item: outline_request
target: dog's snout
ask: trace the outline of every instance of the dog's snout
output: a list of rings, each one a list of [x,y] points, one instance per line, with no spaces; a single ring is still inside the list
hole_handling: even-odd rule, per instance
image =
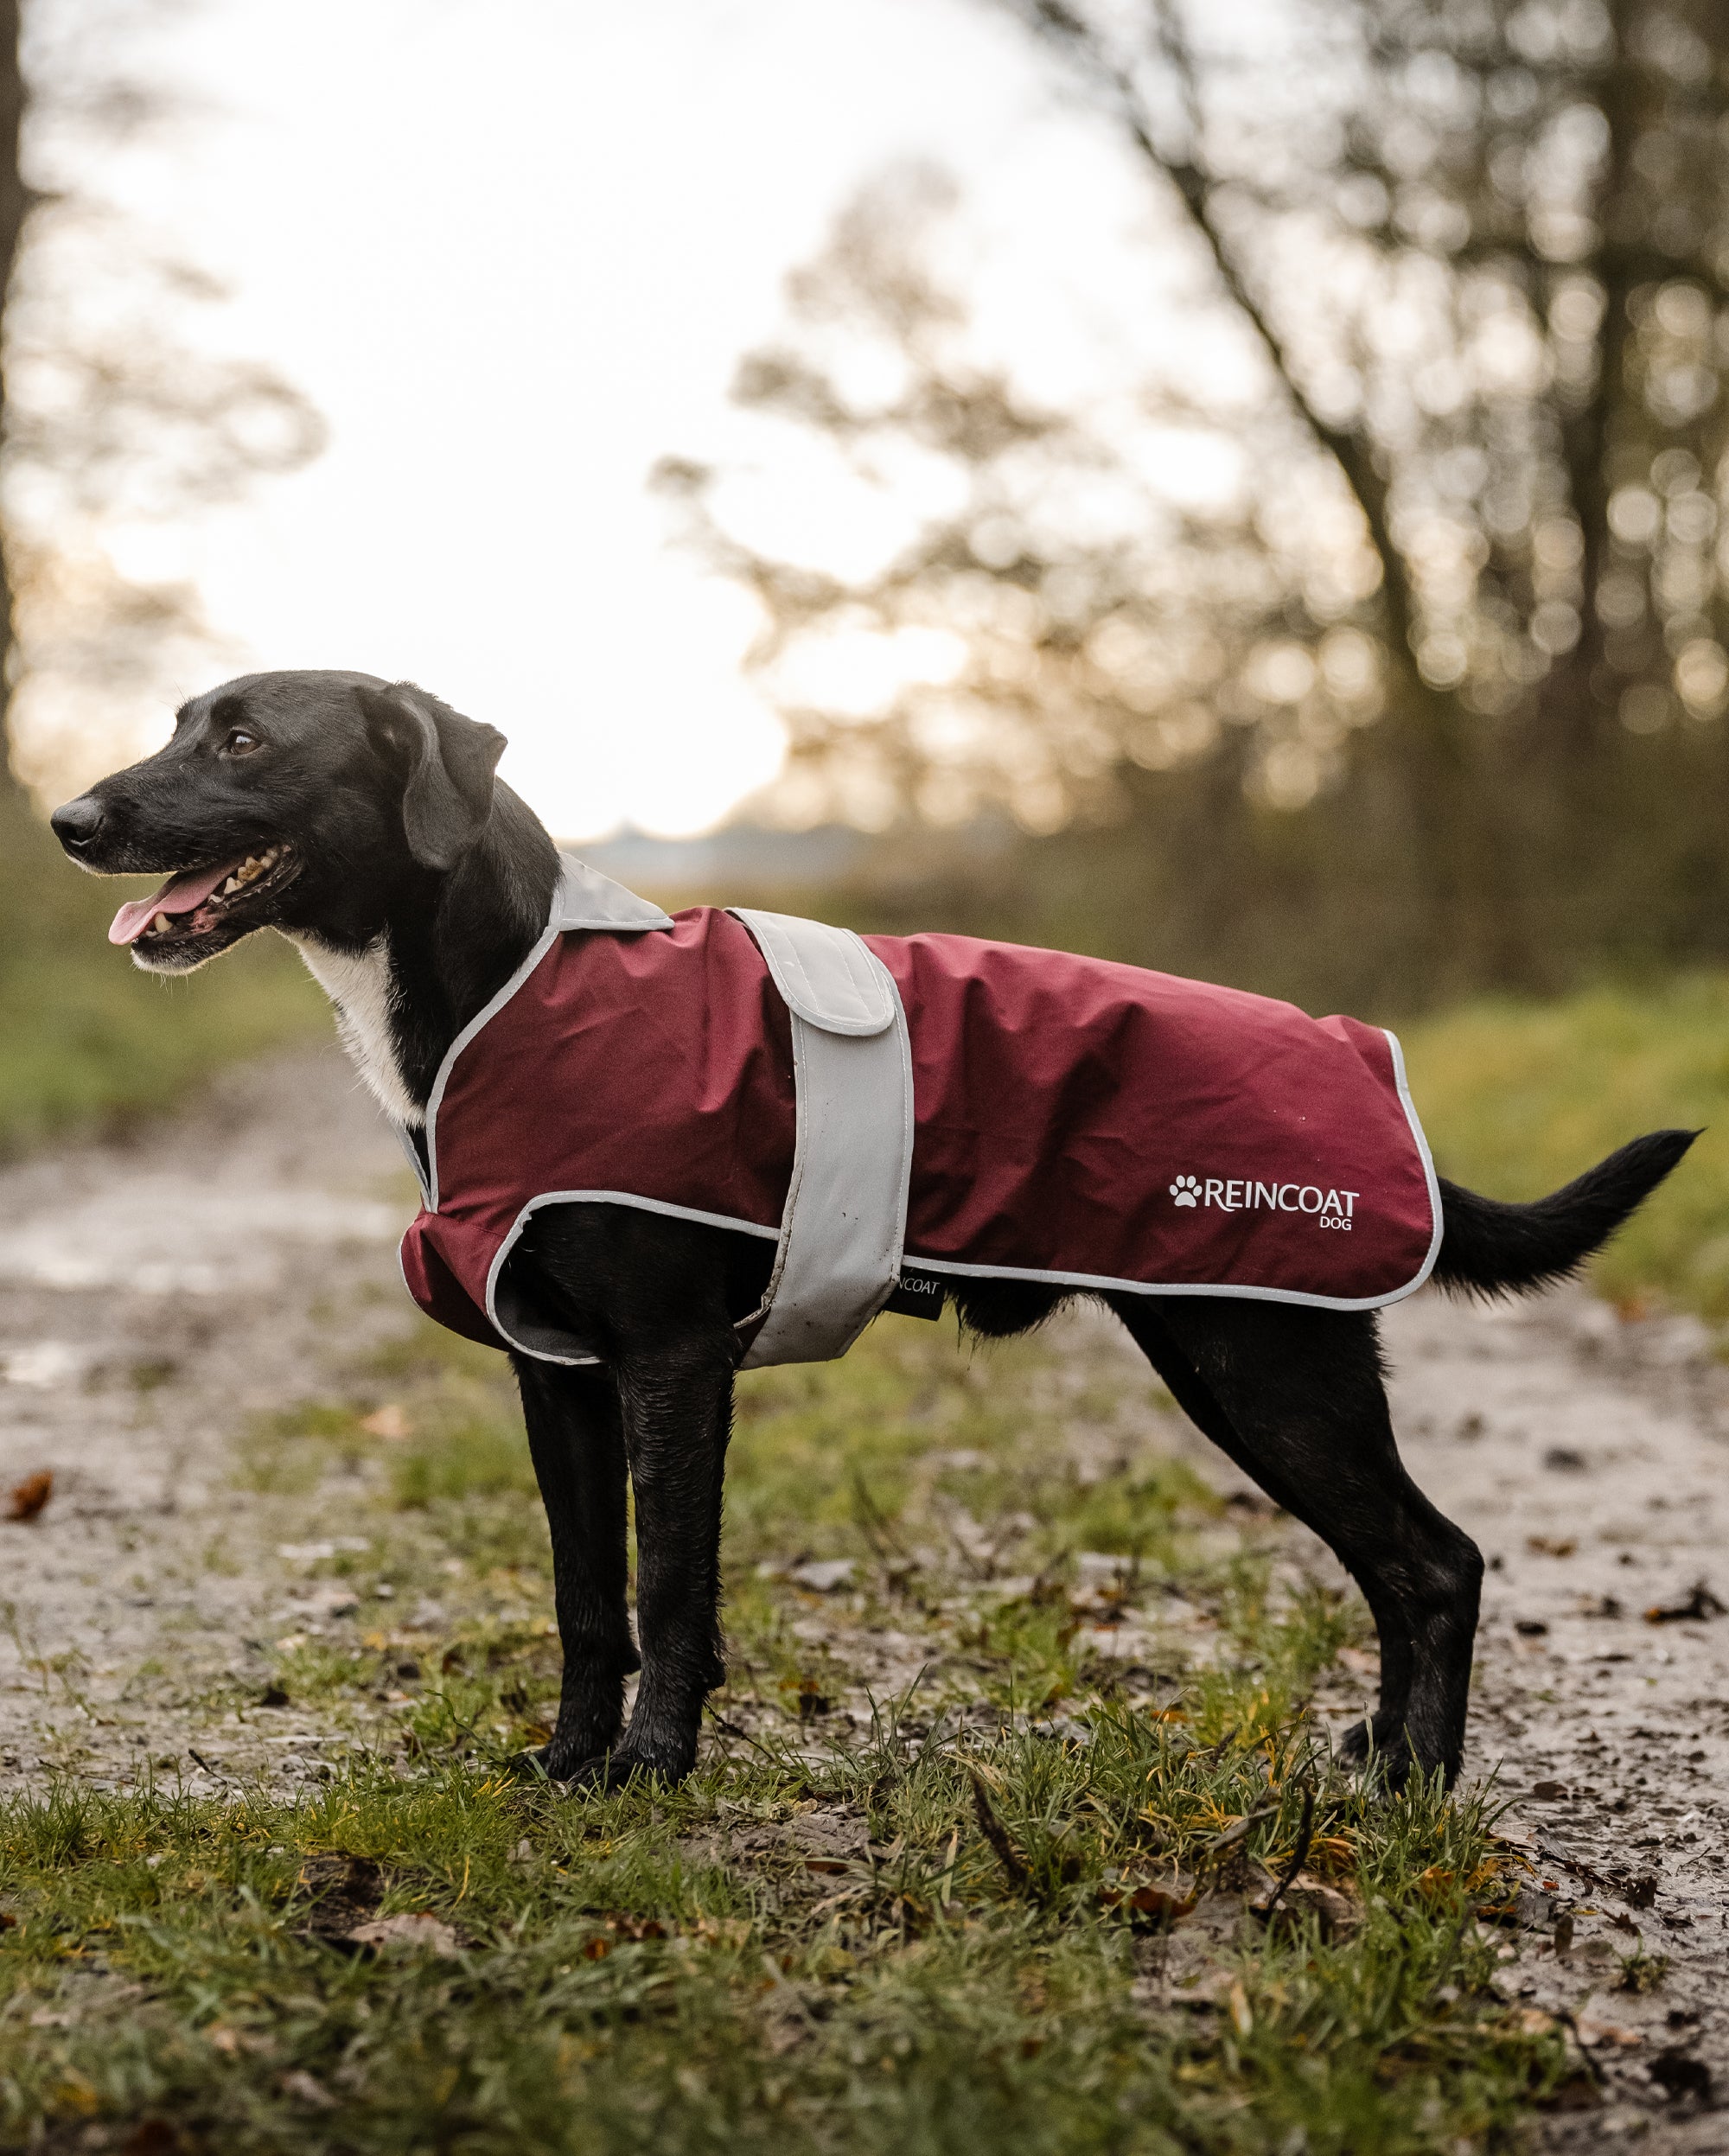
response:
[[[50,816],[50,827],[64,847],[73,853],[83,851],[95,839],[102,826],[105,813],[102,804],[92,795],[86,794],[63,805]]]

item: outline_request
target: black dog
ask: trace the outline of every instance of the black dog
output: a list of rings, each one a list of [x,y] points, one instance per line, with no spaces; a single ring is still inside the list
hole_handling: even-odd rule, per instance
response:
[[[386,1107],[415,1126],[450,1042],[515,971],[543,929],[560,871],[553,844],[532,811],[493,775],[504,738],[412,686],[322,670],[246,676],[186,704],[168,746],[58,810],[52,826],[72,859],[96,873],[219,871],[200,903],[159,913],[133,949],[142,967],[188,972],[265,926],[292,938],[335,1001],[343,1041]],[[639,1770],[679,1777],[693,1765],[703,1700],[724,1674],[718,1610],[722,1481],[740,1320],[759,1303],[774,1249],[760,1239],[628,1207],[587,1202],[535,1214],[526,1246],[539,1292],[571,1330],[597,1343],[603,1367],[565,1367],[514,1355],[534,1465],[549,1518],[565,1668],[558,1727],[539,1758],[551,1777],[612,1783]],[[1380,1632],[1381,1673],[1379,1711],[1343,1740],[1348,1757],[1375,1757],[1395,1783],[1413,1766],[1455,1775],[1461,1763],[1482,1565],[1476,1546],[1431,1505],[1403,1470],[1388,1417],[1374,1315],[1240,1298],[1112,1294],[1105,1298],[1192,1420],[1276,1502],[1324,1538],[1362,1588]],[[1502,1205],[1443,1181],[1444,1238],[1433,1277],[1445,1288],[1485,1295],[1531,1289],[1568,1275],[1622,1223],[1687,1151],[1693,1133],[1664,1131],[1636,1140],[1559,1192],[1530,1205]],[[952,1288],[962,1322],[981,1335],[1005,1336],[1037,1324],[1066,1295],[1031,1283],[958,1279]],[[626,1607],[626,1474],[638,1514],[640,1660]],[[622,1727],[624,1678],[642,1670],[629,1728]]]

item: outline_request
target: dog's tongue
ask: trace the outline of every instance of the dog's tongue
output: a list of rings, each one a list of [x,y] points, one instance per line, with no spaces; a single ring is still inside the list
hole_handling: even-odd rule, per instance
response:
[[[116,914],[107,935],[112,945],[123,946],[136,942],[159,911],[175,915],[190,912],[209,897],[232,871],[234,864],[228,862],[212,869],[187,872],[170,877],[153,896],[125,903]]]

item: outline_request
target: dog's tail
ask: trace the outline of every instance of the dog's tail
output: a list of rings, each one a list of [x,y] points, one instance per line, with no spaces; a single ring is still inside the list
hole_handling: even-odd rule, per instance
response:
[[[1452,1292],[1485,1297],[1530,1292],[1570,1276],[1615,1233],[1676,1165],[1700,1132],[1665,1129],[1635,1139],[1566,1186],[1539,1200],[1523,1204],[1496,1202],[1439,1178],[1445,1233],[1432,1278]]]

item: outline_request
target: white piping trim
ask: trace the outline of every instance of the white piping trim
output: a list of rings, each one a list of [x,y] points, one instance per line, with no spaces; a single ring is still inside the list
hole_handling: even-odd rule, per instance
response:
[[[908,1255],[903,1260],[903,1268],[943,1274],[1024,1281],[1098,1292],[1120,1292],[1146,1296],[1178,1296],[1242,1298],[1350,1311],[1380,1309],[1407,1298],[1424,1284],[1426,1274],[1421,1273],[1405,1285],[1379,1296],[1362,1298],[1342,1298],[1280,1289],[1216,1284],[1147,1283],[1103,1276],[998,1266],[982,1266]]]
[[[436,1214],[438,1209],[437,1119],[449,1077],[460,1054],[500,1010],[511,999],[539,964],[563,931],[554,925],[545,929],[520,966],[496,993],[455,1037],[441,1062],[427,1101],[425,1121],[429,1200],[426,1209]]]
[[[1445,1222],[1437,1176],[1429,1146],[1415,1108],[1409,1088],[1401,1044],[1391,1030],[1381,1029],[1390,1048],[1400,1100],[1423,1164],[1432,1214],[1432,1231],[1428,1252],[1413,1281],[1388,1301],[1401,1299],[1426,1284],[1437,1261],[1444,1239]]]
[[[504,1266],[533,1214],[545,1204],[588,1202],[617,1204],[778,1241],[779,1228],[673,1203],[615,1191],[589,1190],[542,1192],[524,1206],[494,1256],[488,1272],[485,1291],[485,1316],[509,1347],[533,1358],[571,1366],[598,1363],[602,1358],[589,1355],[563,1356],[528,1347],[513,1338],[501,1324],[496,1311],[496,1287]]]
[[[432,1209],[430,1203],[431,1195],[426,1171],[409,1127],[386,1113],[386,1120],[394,1133],[413,1173],[424,1208]]]
[[[560,855],[560,881],[554,890],[550,922],[514,973],[457,1035],[441,1062],[425,1107],[424,1124],[427,1148],[427,1172],[423,1183],[428,1212],[439,1210],[436,1126],[437,1112],[456,1058],[478,1033],[518,992],[554,943],[568,929],[589,928],[622,934],[675,927],[672,918],[571,857]],[[613,892],[644,909],[642,918],[611,918],[598,915],[592,920],[571,915],[568,903],[573,871],[584,883]]]

